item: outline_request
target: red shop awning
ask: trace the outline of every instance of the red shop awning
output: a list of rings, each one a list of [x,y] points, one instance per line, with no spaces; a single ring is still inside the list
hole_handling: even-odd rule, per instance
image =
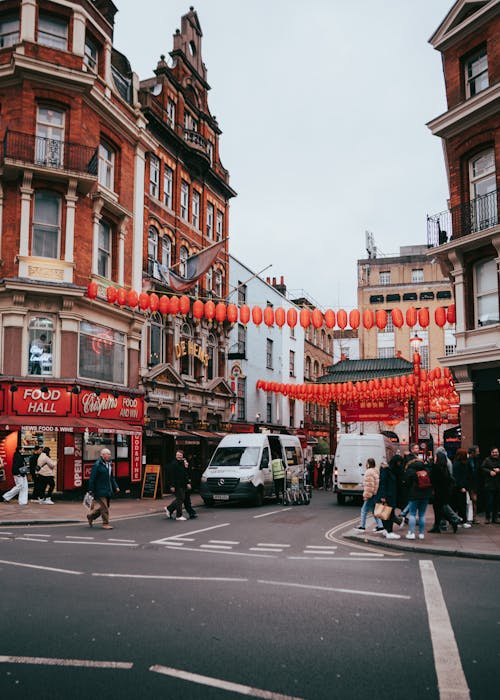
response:
[[[83,432],[87,429],[90,432],[133,435],[142,434],[142,427],[132,425],[124,421],[95,418],[39,416],[5,416],[0,416],[0,426],[7,430],[11,428],[15,429],[20,427],[26,429],[44,432]]]

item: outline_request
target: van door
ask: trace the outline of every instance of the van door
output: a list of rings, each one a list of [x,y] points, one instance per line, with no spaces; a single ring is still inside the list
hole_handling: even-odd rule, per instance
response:
[[[259,469],[263,484],[264,488],[264,495],[271,495],[273,491],[272,468],[269,447],[265,446],[262,451],[262,455]]]

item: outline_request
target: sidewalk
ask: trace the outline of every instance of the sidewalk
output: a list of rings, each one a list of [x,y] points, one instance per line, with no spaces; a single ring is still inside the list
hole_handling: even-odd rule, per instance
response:
[[[461,529],[455,534],[451,531],[440,534],[425,533],[424,541],[406,539],[407,527],[401,528],[395,527],[395,532],[402,535],[400,540],[387,540],[380,535],[372,532],[374,521],[369,518],[366,533],[358,533],[351,529],[344,533],[344,538],[359,542],[402,551],[423,552],[431,554],[500,560],[500,524],[484,525],[484,517],[480,517],[480,524],[467,529]],[[86,519],[87,512],[80,501],[58,501],[57,497],[54,505],[39,504],[30,501],[26,506],[20,506],[16,499],[8,503],[0,502],[0,527],[66,524],[81,524],[88,527]],[[170,495],[160,499],[136,499],[129,497],[120,497],[112,500],[110,510],[111,522],[142,516],[156,515],[161,517],[165,507],[171,500]],[[202,500],[198,494],[193,494],[192,501],[194,508],[203,507]]]
[[[372,518],[368,518],[366,531],[361,533],[350,530],[344,533],[344,538],[377,546],[398,550],[450,556],[500,560],[500,524],[484,524],[484,517],[479,516],[479,524],[467,529],[459,528],[455,535],[451,528],[446,532],[438,534],[425,532],[425,540],[407,540],[408,527],[394,527],[394,532],[401,535],[401,540],[388,540],[380,534],[371,531],[375,524]],[[432,526],[432,517],[430,519],[427,529]]]

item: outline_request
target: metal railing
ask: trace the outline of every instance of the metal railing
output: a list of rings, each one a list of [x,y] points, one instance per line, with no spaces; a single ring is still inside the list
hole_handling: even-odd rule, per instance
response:
[[[8,158],[44,167],[84,173],[97,176],[98,164],[98,149],[55,139],[46,138],[30,134],[6,130],[3,143],[3,156],[4,160]]]
[[[437,214],[427,217],[427,247],[433,247],[444,244],[449,240],[454,239],[491,228],[499,224],[499,189],[491,192]]]

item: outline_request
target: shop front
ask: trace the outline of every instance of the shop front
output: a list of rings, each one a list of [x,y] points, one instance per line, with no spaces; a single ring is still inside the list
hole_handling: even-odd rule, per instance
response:
[[[27,463],[34,450],[39,447],[50,449],[50,458],[57,460],[56,481],[56,491],[66,493],[85,488],[93,464],[105,446],[111,451],[117,479],[122,492],[128,492],[140,484],[142,468],[142,428],[144,417],[143,397],[112,391],[94,390],[76,385],[55,384],[45,385],[25,383],[5,383],[0,383],[0,457],[4,463],[5,479],[0,484],[0,491],[6,491],[12,484],[12,458],[15,448],[19,445]]]

